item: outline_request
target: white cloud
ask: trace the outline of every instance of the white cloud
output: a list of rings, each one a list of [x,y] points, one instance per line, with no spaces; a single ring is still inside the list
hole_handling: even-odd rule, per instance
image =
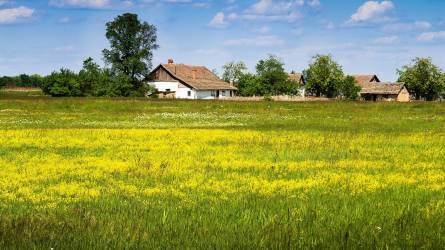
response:
[[[398,36],[387,36],[385,37],[380,37],[374,40],[374,43],[377,44],[384,45],[388,45],[395,44],[400,42],[400,40]]]
[[[432,27],[431,23],[430,23],[426,21],[417,21],[413,23],[395,23],[384,25],[382,28],[383,31],[388,32],[399,32],[417,30],[427,30],[431,28]]]
[[[260,36],[252,38],[248,38],[234,39],[226,40],[224,43],[225,46],[265,46],[280,45],[284,43],[284,41],[275,36],[270,35],[272,36]]]
[[[304,0],[290,1],[279,1],[281,2],[270,0],[261,0],[256,3],[252,5],[247,9],[243,12],[242,18],[246,20],[255,20],[278,21],[283,21],[292,22],[297,20],[302,17],[301,13],[299,12],[299,8],[304,5]]]
[[[224,28],[228,25],[228,21],[227,23],[225,15],[223,12],[218,12],[213,18],[210,22],[209,25],[210,27],[219,28]]]
[[[111,1],[109,0],[49,0],[49,5],[57,7],[68,7],[89,8],[94,8],[98,9],[110,7]]]
[[[422,41],[430,41],[441,40],[445,40],[445,31],[440,31],[436,32],[425,32],[421,34],[417,37],[417,40]]]
[[[22,6],[17,8],[1,9],[0,12],[0,24],[14,23],[15,22],[21,19],[24,19],[32,17],[34,10],[27,7]]]
[[[217,26],[227,26],[231,22],[235,20],[275,22],[287,22],[291,23],[303,18],[303,14],[301,13],[304,9],[304,6],[315,7],[320,6],[321,4],[320,0],[306,0],[308,1],[300,0],[257,0],[256,2],[242,11],[234,12],[228,15],[223,12],[219,12],[210,22],[209,26],[214,26],[218,24]],[[234,4],[236,0],[227,0],[228,4]],[[237,9],[232,5],[230,7],[230,11]],[[229,11],[226,7],[225,12]],[[224,15],[224,19],[222,19],[223,13]]]
[[[373,18],[382,17],[385,13],[394,8],[394,4],[390,1],[384,1],[380,2],[376,1],[368,1],[358,8],[357,12],[352,15],[349,21],[349,23],[356,23],[369,21],[375,19]]]
[[[321,5],[321,4],[320,0],[309,0],[308,3],[309,6],[313,7],[317,7]]]

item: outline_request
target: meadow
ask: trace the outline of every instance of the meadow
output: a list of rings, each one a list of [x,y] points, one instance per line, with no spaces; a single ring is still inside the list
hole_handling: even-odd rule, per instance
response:
[[[22,95],[0,95],[0,249],[7,249],[191,249],[442,249],[445,244],[445,103],[381,103],[335,102],[311,103],[265,102],[182,101],[130,99],[54,98]]]

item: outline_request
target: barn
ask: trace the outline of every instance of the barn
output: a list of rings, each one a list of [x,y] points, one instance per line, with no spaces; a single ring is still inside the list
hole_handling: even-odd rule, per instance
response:
[[[410,94],[409,92],[403,83],[381,82],[377,75],[353,75],[358,85],[361,87],[360,96],[362,100],[371,101],[387,101],[410,102]]]
[[[233,97],[238,89],[231,84],[223,81],[210,70],[203,66],[198,66],[182,64],[177,64],[171,59],[169,59],[167,64],[161,64],[154,69],[149,75],[146,80],[147,83],[155,87],[160,98],[196,99],[220,99]]]

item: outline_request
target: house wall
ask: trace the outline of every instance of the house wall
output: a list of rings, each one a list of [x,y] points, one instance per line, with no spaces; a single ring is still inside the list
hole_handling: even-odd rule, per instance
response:
[[[196,91],[196,99],[225,99],[229,98],[235,94],[233,90],[223,90],[219,90],[219,97],[217,97],[217,90],[198,90],[200,91]],[[231,91],[232,91],[232,95],[231,96]]]
[[[172,92],[177,92],[179,86],[179,82],[177,81],[156,81],[147,83],[153,86],[160,92],[165,92],[168,90],[170,90]]]
[[[362,94],[364,93],[360,94],[362,100],[367,101],[396,101],[397,99],[397,95],[395,94]]]
[[[306,90],[305,86],[303,86],[299,88],[299,94],[301,97],[305,97],[306,95]]]
[[[410,94],[406,88],[403,88],[402,90],[397,97],[397,101],[400,102],[410,102]]]
[[[191,99],[196,99],[196,92],[194,89],[187,87],[179,82],[177,81],[156,81],[152,82],[147,83],[153,86],[161,93],[159,97],[168,98]],[[167,92],[168,94],[163,93],[163,92]],[[190,94],[189,96],[189,92],[190,90]]]
[[[176,93],[176,98],[183,99],[197,99],[196,97],[198,92],[191,88],[189,88],[181,84],[181,85],[178,89]]]

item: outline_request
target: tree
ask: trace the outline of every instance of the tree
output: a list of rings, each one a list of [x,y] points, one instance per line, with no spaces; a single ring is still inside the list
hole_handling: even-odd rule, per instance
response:
[[[20,74],[18,78],[19,78],[19,84],[18,82],[17,86],[22,87],[31,87],[32,85],[31,79],[29,75],[25,74]]]
[[[153,50],[158,48],[157,42],[156,27],[146,22],[141,22],[136,14],[126,13],[117,17],[112,21],[106,24],[106,37],[110,43],[110,49],[104,49],[103,52],[104,59],[107,64],[111,64],[114,75],[123,75],[130,79],[133,93],[143,94],[143,79],[149,72],[152,66]]]
[[[285,72],[284,68],[284,64],[277,56],[270,55],[266,60],[260,60],[256,66],[256,69],[259,82],[262,84],[266,94],[274,95],[287,94],[293,95],[298,93],[298,84],[293,81],[289,80],[289,75]]]
[[[245,72],[246,72],[247,68],[244,62],[240,61],[239,62],[233,61],[226,63],[223,67],[223,72],[222,79],[227,82],[237,85],[239,80]]]
[[[31,86],[34,87],[40,87],[42,85],[44,78],[41,76],[37,74],[34,74],[28,77],[30,77]]]
[[[82,83],[82,91],[85,95],[89,95],[98,96],[106,95],[107,91],[106,90],[106,82],[108,77],[106,76],[100,66],[96,62],[95,64],[94,60],[90,57],[83,62],[83,67],[79,73],[79,78]]]
[[[317,55],[313,57],[308,69],[304,71],[304,75],[306,80],[306,88],[309,93],[318,97],[323,95],[329,98],[336,97],[339,93],[339,87],[344,79],[344,74],[341,67],[338,63],[334,61],[331,55]]]
[[[84,92],[82,91],[83,87],[81,82],[77,74],[68,69],[63,68],[59,71],[55,71],[45,78],[41,87],[44,93],[49,95],[58,97],[63,96],[83,96]]]
[[[350,76],[346,76],[340,83],[339,89],[338,89],[340,96],[346,99],[352,100],[356,100],[361,89],[361,88],[357,83],[354,77]]]
[[[238,94],[241,96],[253,96],[257,95],[261,96],[267,93],[266,92],[266,91],[263,84],[262,84],[257,76],[249,73],[245,73],[247,74],[242,74],[239,78],[237,84],[238,90]]]
[[[414,96],[418,100],[424,98],[429,101],[437,99],[445,89],[445,82],[442,70],[438,67],[432,63],[432,58],[415,58],[412,62],[412,64],[403,66],[402,69],[396,71],[399,75],[399,82],[405,83],[407,88]]]

